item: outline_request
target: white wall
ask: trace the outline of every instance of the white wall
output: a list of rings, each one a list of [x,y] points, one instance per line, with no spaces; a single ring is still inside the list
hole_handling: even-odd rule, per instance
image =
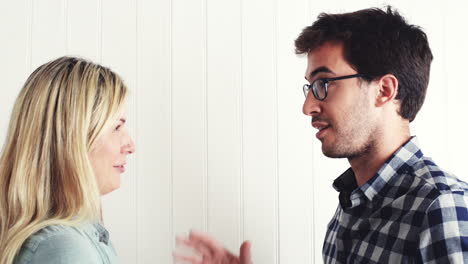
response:
[[[123,263],[171,263],[175,235],[185,233],[192,228],[211,232],[235,252],[243,239],[252,240],[254,263],[320,263],[322,242],[326,226],[337,204],[337,193],[331,188],[332,180],[347,168],[346,160],[331,160],[323,157],[308,118],[301,114],[303,99],[302,88],[306,59],[294,56],[293,42],[303,27],[309,25],[321,11],[338,12],[383,5],[382,1],[238,0],[0,0],[0,69],[2,83],[0,101],[0,137],[3,141],[13,101],[30,72],[42,63],[66,54],[82,56],[110,67],[123,76],[132,91],[129,122],[137,147],[137,153],[131,159],[121,189],[103,198],[105,207],[105,220]],[[413,132],[418,135],[424,151],[442,166],[468,180],[464,165],[468,141],[466,137],[466,100],[468,93],[465,64],[468,60],[465,11],[468,4],[462,0],[448,2],[402,1],[389,1],[412,22],[422,26],[427,32],[434,55],[430,85],[425,105],[413,125]]]

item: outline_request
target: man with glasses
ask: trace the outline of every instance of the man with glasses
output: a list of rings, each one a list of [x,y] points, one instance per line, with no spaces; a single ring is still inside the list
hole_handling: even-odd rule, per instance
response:
[[[323,154],[332,158],[347,158],[351,167],[334,181],[333,186],[339,193],[339,204],[335,214],[329,224],[323,247],[323,258],[325,263],[459,263],[468,262],[468,185],[447,172],[443,171],[429,158],[425,156],[419,146],[416,138],[410,135],[410,122],[414,120],[424,101],[429,79],[430,65],[433,57],[425,34],[419,27],[409,24],[395,11],[389,7],[385,9],[367,9],[345,14],[321,14],[316,22],[304,29],[295,42],[297,54],[307,54],[308,63],[305,78],[309,82],[302,87],[305,97],[303,113],[311,117],[311,125],[318,130],[316,137],[321,141]],[[240,257],[236,257],[210,238],[201,234],[192,234],[184,243],[198,250],[204,256],[203,263],[249,263],[249,244],[243,244]]]

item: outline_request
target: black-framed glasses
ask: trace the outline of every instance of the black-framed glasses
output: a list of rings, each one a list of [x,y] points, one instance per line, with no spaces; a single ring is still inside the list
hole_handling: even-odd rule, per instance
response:
[[[304,84],[303,87],[303,91],[306,98],[311,89],[314,96],[317,100],[324,101],[328,94],[328,88],[329,82],[339,80],[351,78],[361,77],[365,77],[364,76],[363,74],[355,74],[351,75],[343,76],[331,78],[325,78],[317,79],[312,82],[312,84]]]

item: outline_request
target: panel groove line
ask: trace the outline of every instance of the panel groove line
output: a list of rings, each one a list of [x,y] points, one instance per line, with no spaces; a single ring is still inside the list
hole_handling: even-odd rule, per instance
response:
[[[64,24],[65,34],[65,52],[68,56],[69,50],[69,40],[70,38],[69,33],[70,35],[69,23],[68,19],[69,15],[69,9],[68,0],[62,0],[63,2],[63,13],[62,11]]]
[[[443,56],[442,65],[442,79],[445,80],[449,78],[447,67],[450,63],[449,62],[450,53],[449,55],[448,49],[450,48],[447,42],[450,38],[447,28],[450,26],[447,17],[448,7],[447,3],[442,6],[442,24],[443,36],[442,47],[443,51],[442,56]],[[446,97],[445,97],[447,109],[446,113],[451,113],[451,110],[453,110],[453,102],[451,105],[450,99],[456,97],[457,95],[456,93],[452,93],[454,89],[448,84],[451,84],[447,81],[446,85],[451,88],[446,89]],[[447,136],[446,144],[448,151],[448,165],[447,163],[448,168],[454,168],[455,164],[453,161],[456,160],[456,154],[451,147],[451,141]],[[448,131],[452,129],[451,121],[454,119],[447,118],[445,119],[446,127]],[[452,171],[456,174],[454,175],[459,175],[456,171]],[[464,10],[463,8],[458,10]]]
[[[272,25],[273,33],[273,41],[272,45],[273,55],[272,61],[273,63],[272,67],[274,79],[274,93],[275,103],[273,111],[275,117],[274,121],[275,133],[274,137],[276,138],[275,143],[276,144],[275,149],[275,173],[274,177],[275,193],[274,205],[275,211],[274,213],[275,221],[274,235],[275,239],[274,243],[275,257],[275,263],[278,264],[280,261],[281,248],[280,233],[280,210],[279,201],[280,197],[279,174],[279,117],[278,108],[279,104],[278,91],[278,37],[279,33],[278,22],[279,4],[278,0],[274,0],[274,8]]]
[[[240,54],[239,58],[240,62],[240,82],[239,80],[240,85],[238,95],[238,117],[239,131],[240,159],[239,182],[240,180],[239,189],[239,221],[240,219],[239,228],[239,238],[238,244],[242,243],[245,239],[245,208],[244,177],[244,148],[245,150],[244,141],[244,121],[243,117],[244,113],[243,111],[244,107],[243,103],[244,81],[244,61],[243,38],[244,19],[243,10],[244,4],[244,0],[239,0],[240,22],[239,28],[240,34]]]
[[[97,20],[98,27],[97,34],[98,34],[97,38],[98,42],[97,47],[97,57],[99,61],[97,62],[102,63],[103,57],[102,47],[103,39],[103,0],[98,0],[97,3],[97,13],[98,13],[97,17],[98,21]]]
[[[447,76],[447,56],[448,58],[447,49],[447,29],[446,31],[447,25],[447,19],[446,15],[447,11],[447,4],[441,6],[442,14],[442,36],[444,37],[441,45],[442,47],[442,54],[443,60],[441,61],[442,65],[442,73],[441,75],[443,80],[445,80]],[[452,157],[452,152],[450,149],[450,145],[448,137],[446,137],[445,144],[447,146],[448,150],[447,149],[448,163],[447,165],[449,169],[452,165],[451,163]],[[446,113],[450,113],[450,102],[449,98],[451,98],[451,89],[446,89],[446,95],[444,99],[446,103],[447,108]],[[445,119],[447,131],[449,130],[449,119]]]
[[[273,44],[275,40],[273,24],[275,8],[270,0],[255,0],[244,3],[243,10],[244,14],[243,19],[244,23],[243,32],[243,60],[244,88],[243,92],[244,152],[244,159],[245,223],[246,234],[255,244],[253,254],[254,262],[269,263],[276,263],[277,259],[276,237],[277,227],[277,210],[276,202],[277,198],[276,167],[276,118],[274,111],[276,103],[275,90],[274,61],[273,63],[274,49]]]
[[[135,10],[135,52],[136,56],[135,61],[135,85],[134,89],[136,90],[133,102],[135,110],[134,113],[134,125],[136,128],[140,127],[139,125],[138,114],[139,98],[141,93],[140,88],[141,79],[141,75],[140,71],[141,67],[140,63],[141,49],[140,45],[141,45],[139,30],[139,0],[134,0]],[[140,263],[140,255],[142,255],[141,245],[142,245],[141,241],[142,237],[140,236],[142,229],[143,223],[141,218],[138,217],[141,215],[141,204],[143,201],[142,196],[143,194],[141,190],[142,189],[140,185],[141,183],[138,170],[139,166],[139,161],[138,156],[135,159],[135,188],[135,223],[137,223],[136,230],[136,240],[135,238],[136,248],[135,263]],[[139,142],[140,134],[138,129],[137,128],[135,137],[136,142]]]
[[[208,65],[208,60],[207,58],[208,54],[207,41],[208,37],[207,20],[207,0],[202,0],[202,24],[203,46],[202,60],[203,76],[202,82],[203,90],[203,96],[204,100],[203,105],[203,115],[204,129],[203,144],[204,148],[203,157],[203,189],[204,223],[204,230],[209,233],[209,218],[208,220],[209,212],[209,187],[208,183],[209,179],[208,170],[208,152],[209,150],[208,145],[209,141],[208,128],[208,94],[207,89],[208,81],[208,73],[207,69]]]
[[[445,129],[444,142],[445,147],[448,158],[447,166],[451,166],[451,154],[449,140],[449,118],[443,118],[445,124],[444,125]],[[447,66],[447,52],[446,37],[441,42],[443,60],[441,60],[441,76],[444,81],[448,75],[446,70]],[[447,16],[446,18],[447,10],[447,5],[442,2],[436,2],[440,5],[442,5],[439,10],[443,10],[440,14],[441,16],[442,28],[442,32],[441,36],[445,35],[446,30]],[[449,102],[450,94],[450,89],[445,89],[444,97],[443,99],[445,103],[446,109],[445,113],[449,116],[450,100]]]
[[[34,21],[35,15],[34,17],[35,9],[35,0],[30,0],[27,2],[31,5],[28,6],[30,7],[28,29],[28,44],[29,46],[27,52],[28,52],[27,57],[27,63],[29,71],[30,72],[32,72],[32,67],[33,57],[32,52],[33,54],[33,37]]]
[[[169,149],[170,147],[170,194],[171,204],[170,229],[171,237],[175,238],[175,229],[174,225],[175,221],[174,200],[174,157],[173,148],[174,144],[173,139],[173,107],[174,103],[173,98],[173,81],[174,77],[173,73],[174,69],[173,60],[173,23],[173,5],[174,0],[169,0],[170,15],[169,22],[170,20],[169,37],[169,54],[170,72],[169,85],[170,93],[169,91],[170,103],[170,107],[169,120],[170,126],[169,130],[170,144]],[[170,242],[170,248],[175,249],[175,244]]]

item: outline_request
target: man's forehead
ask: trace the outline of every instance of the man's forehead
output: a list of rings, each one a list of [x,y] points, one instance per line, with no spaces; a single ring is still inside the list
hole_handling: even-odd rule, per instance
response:
[[[342,43],[332,43],[328,42],[311,51],[307,53],[307,67],[305,75],[306,79],[311,78],[320,73],[329,73],[334,74],[342,68],[346,68],[351,67],[344,58],[343,54]]]

